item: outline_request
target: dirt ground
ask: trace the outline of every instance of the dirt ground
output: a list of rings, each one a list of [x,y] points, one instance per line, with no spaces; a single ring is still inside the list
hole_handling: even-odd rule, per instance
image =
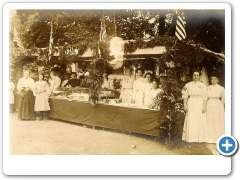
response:
[[[166,146],[161,139],[156,139],[153,137],[131,133],[131,134],[118,131],[100,128],[93,129],[82,125],[53,119],[47,121],[25,120],[18,120],[16,112],[15,114],[10,114],[10,154],[15,155],[178,155],[185,154],[194,155],[203,154],[205,155],[218,154],[215,145],[202,143],[187,143],[180,140],[180,139],[173,142],[170,146]]]

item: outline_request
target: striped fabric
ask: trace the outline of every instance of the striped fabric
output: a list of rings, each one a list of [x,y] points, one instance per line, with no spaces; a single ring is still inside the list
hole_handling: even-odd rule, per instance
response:
[[[98,55],[101,60],[101,52],[99,46],[99,41],[98,44]]]
[[[49,50],[48,54],[49,60],[50,61],[52,55],[53,43],[54,38],[53,37],[53,23],[51,20],[51,26],[50,37],[49,46]]]
[[[13,42],[16,42],[17,46],[22,49],[24,50],[25,48],[21,40],[18,35],[18,33],[15,27],[14,26],[13,38]]]
[[[100,42],[103,41],[106,36],[106,33],[105,22],[103,19],[101,22],[100,38]]]
[[[179,12],[177,13],[178,15],[176,25],[176,29],[175,34],[178,39],[181,40],[185,39],[187,35],[186,36],[185,25],[186,24],[185,17],[182,15],[184,14]]]

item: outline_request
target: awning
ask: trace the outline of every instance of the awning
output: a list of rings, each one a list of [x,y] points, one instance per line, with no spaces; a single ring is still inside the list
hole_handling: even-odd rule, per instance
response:
[[[157,58],[161,57],[161,56],[165,51],[166,53],[166,50],[164,46],[157,46],[153,48],[138,49],[132,53],[129,53],[124,55],[124,59],[135,59],[137,60],[139,58],[148,58],[152,57],[153,58]]]
[[[92,57],[88,57],[74,56],[68,56],[70,57],[66,57],[67,62],[73,62],[86,61],[91,61],[92,59]]]
[[[17,62],[13,63],[17,66],[20,66],[26,64],[28,62],[33,62],[35,58],[27,56],[20,58]]]
[[[54,56],[52,56],[50,60],[50,63],[67,63],[68,62],[66,58],[62,57]]]

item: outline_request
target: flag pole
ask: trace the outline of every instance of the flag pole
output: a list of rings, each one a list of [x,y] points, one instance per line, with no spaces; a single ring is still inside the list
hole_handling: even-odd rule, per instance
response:
[[[53,19],[52,19],[50,24],[51,30],[50,28],[50,32],[49,47],[49,54],[48,52],[49,61],[49,63],[52,56],[53,42],[54,38],[53,37]]]

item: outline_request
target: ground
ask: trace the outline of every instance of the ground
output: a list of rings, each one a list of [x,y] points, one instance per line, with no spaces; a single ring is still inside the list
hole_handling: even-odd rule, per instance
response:
[[[80,124],[71,123],[54,119],[48,119],[47,121],[25,120],[18,120],[16,112],[15,114],[10,114],[10,154],[15,155],[183,155],[181,154],[198,155],[203,154],[205,155],[218,154],[214,144],[198,143],[188,143],[184,142],[179,139],[175,140],[168,146],[160,139],[149,136],[136,134],[113,130],[100,128],[93,129]]]

